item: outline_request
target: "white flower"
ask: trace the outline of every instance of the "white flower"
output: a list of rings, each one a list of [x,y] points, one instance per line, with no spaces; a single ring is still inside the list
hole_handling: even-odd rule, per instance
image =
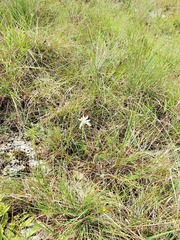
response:
[[[91,126],[90,122],[90,118],[89,120],[87,115],[86,118],[84,115],[78,120],[81,121],[79,128],[81,128],[85,125]]]

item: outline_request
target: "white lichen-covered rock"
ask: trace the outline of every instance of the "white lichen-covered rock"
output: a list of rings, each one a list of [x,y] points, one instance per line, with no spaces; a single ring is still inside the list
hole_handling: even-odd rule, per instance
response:
[[[16,226],[16,225],[10,223],[7,227],[4,232],[7,239],[13,239],[32,240],[46,240],[50,239],[49,236],[48,232],[45,228],[41,222],[29,222],[33,219],[31,218],[28,219],[23,222],[23,223],[18,226],[18,230]]]
[[[0,173],[4,175],[5,176],[18,176],[21,174],[25,174],[31,172],[32,169],[41,166],[43,171],[49,171],[48,167],[45,165],[43,161],[39,161],[37,160],[35,151],[30,141],[27,141],[23,139],[19,139],[18,137],[11,137],[6,141],[5,141],[1,144],[0,145]]]
[[[149,16],[152,18],[166,18],[166,15],[160,12],[161,11],[155,12],[156,11],[151,11],[150,13],[149,11]]]
[[[37,227],[35,223],[34,225],[32,222],[31,226],[24,228],[21,230],[21,236],[26,239],[31,240],[46,240],[48,239],[48,235],[47,232]]]

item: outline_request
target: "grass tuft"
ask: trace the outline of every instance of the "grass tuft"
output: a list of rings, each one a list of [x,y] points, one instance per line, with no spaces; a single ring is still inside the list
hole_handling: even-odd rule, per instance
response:
[[[114,239],[131,240],[178,239],[179,229],[179,90],[179,8],[177,0],[144,1],[76,0],[49,0],[45,1],[37,0],[1,0],[0,5],[0,50],[1,54],[0,65],[0,134],[0,174],[5,165],[4,159],[8,156],[13,158],[11,153],[4,153],[4,145],[9,146],[10,139],[17,137],[31,143],[36,153],[36,159],[40,164],[28,174],[22,174],[16,177],[0,176],[0,239],[35,239],[39,238],[57,240]],[[81,128],[79,119],[84,115],[90,120],[91,126],[85,125]]]

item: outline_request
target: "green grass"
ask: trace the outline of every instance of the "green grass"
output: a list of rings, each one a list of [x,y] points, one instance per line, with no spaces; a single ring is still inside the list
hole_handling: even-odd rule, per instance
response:
[[[45,173],[39,168],[29,175],[16,178],[0,177],[0,196],[4,195],[0,203],[0,239],[32,239],[22,236],[22,229],[34,223],[31,236],[42,229],[46,234],[46,239],[59,240],[112,239],[133,240],[178,239],[179,231],[179,163],[178,159],[179,147],[179,99],[180,95],[179,86],[179,6],[176,0],[131,1],[95,0],[90,1],[80,0],[30,0],[1,0],[0,5],[0,111],[2,143],[8,133],[15,131],[31,140],[37,153],[37,158],[50,165],[53,171]],[[79,118],[88,115],[92,126],[79,129]],[[152,18],[153,13],[158,15]]]

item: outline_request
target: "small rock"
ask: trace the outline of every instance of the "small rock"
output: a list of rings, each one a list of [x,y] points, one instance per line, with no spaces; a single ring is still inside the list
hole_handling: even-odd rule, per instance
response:
[[[17,176],[20,174],[29,172],[31,167],[35,166],[38,166],[38,162],[36,159],[36,155],[31,143],[32,142],[25,142],[24,140],[20,140],[15,137],[9,137],[6,142],[2,142],[4,143],[0,145],[0,172],[5,176]]]

